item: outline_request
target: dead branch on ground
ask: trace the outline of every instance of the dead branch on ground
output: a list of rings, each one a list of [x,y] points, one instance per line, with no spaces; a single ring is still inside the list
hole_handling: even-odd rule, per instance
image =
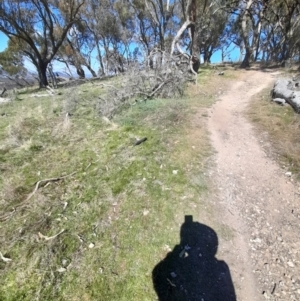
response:
[[[134,102],[136,103],[146,101],[155,98],[171,98],[182,97],[185,83],[190,80],[192,75],[189,69],[189,58],[179,53],[171,55],[168,53],[156,49],[151,52],[149,56],[144,59],[142,63],[138,62],[132,63],[127,72],[121,76],[117,77],[114,86],[100,83],[106,90],[106,96],[105,94],[100,97],[97,106],[99,113],[109,118],[111,118],[119,107]]]
[[[55,235],[49,237],[44,235],[39,232],[38,231],[38,235],[40,239],[45,239],[43,240],[47,241],[51,240],[55,238],[64,232],[65,232],[65,229],[62,229],[60,232]]]
[[[45,179],[41,180],[37,182],[33,191],[25,200],[25,201],[21,203],[23,203],[27,202],[36,192],[40,186],[42,184],[46,185],[47,183],[52,182],[58,181],[64,179],[73,175],[78,172],[74,172],[70,174],[65,176],[53,178]]]
[[[4,257],[2,253],[0,251],[0,259],[5,262],[9,262],[13,260],[10,258]]]

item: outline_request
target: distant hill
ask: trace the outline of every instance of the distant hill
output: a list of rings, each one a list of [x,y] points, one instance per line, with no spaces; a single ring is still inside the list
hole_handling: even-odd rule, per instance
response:
[[[16,88],[20,88],[26,86],[38,85],[38,75],[34,72],[30,72],[28,71],[26,75],[19,75],[11,76],[2,70],[0,70],[0,92],[4,87],[8,90]],[[55,76],[60,79],[63,80],[67,80],[71,77],[66,73],[62,72],[54,72]],[[48,79],[51,80],[50,76],[48,74]]]
[[[38,83],[37,76],[35,73],[31,72],[27,72],[27,74],[25,75],[17,75],[11,76],[6,73],[7,72],[2,71],[1,73],[0,71],[0,89],[1,91],[4,87],[8,90],[15,88],[19,88],[23,86],[34,85]]]

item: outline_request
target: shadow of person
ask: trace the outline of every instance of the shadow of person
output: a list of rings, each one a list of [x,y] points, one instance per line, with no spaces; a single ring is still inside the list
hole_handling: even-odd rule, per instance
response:
[[[193,222],[192,216],[185,216],[185,222],[182,224],[180,234],[180,245],[176,245],[172,252],[168,253],[165,259],[156,265],[152,273],[153,284],[159,301],[236,301],[235,291],[228,266],[224,261],[220,261],[215,258],[218,245],[218,238],[214,230],[207,226],[198,222]]]

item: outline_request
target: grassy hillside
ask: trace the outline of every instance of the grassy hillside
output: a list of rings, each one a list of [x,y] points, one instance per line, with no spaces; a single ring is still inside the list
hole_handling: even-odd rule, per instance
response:
[[[207,184],[204,174],[205,160],[211,152],[204,123],[206,115],[200,111],[214,102],[219,88],[233,75],[229,72],[223,77],[215,76],[214,70],[206,69],[199,74],[199,87],[189,85],[185,99],[159,99],[124,107],[111,121],[98,113],[98,96],[103,93],[103,86],[96,82],[57,90],[55,96],[41,96],[46,92],[40,91],[24,92],[19,94],[14,101],[0,106],[0,250],[5,258],[0,261],[0,300],[152,300],[156,298],[151,276],[154,267],[178,241],[180,226],[184,220],[184,215],[207,209],[202,206]],[[197,132],[190,132],[197,114]],[[134,147],[136,141],[145,137],[147,141]]]

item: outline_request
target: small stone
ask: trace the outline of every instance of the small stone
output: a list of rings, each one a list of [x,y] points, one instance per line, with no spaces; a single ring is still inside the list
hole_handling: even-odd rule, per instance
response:
[[[289,261],[287,263],[290,267],[294,267],[294,266],[293,262]]]
[[[287,172],[284,174],[288,177],[291,177],[292,175],[292,173],[291,172]]]
[[[66,266],[68,261],[65,259],[62,260],[62,265],[65,267]]]
[[[163,249],[166,251],[171,252],[172,250],[169,245],[166,244]]]
[[[95,243],[90,243],[88,247],[91,249],[92,247],[93,249],[95,245],[93,244]]]
[[[257,243],[261,243],[262,242],[260,238],[256,238],[256,239],[251,240],[252,242]]]
[[[176,278],[177,276],[178,275],[174,272],[171,272],[170,274],[172,278]]]
[[[144,216],[147,216],[149,214],[149,210],[144,210],[143,213]]]
[[[191,248],[188,244],[183,248],[188,251],[188,250],[192,249]]]
[[[264,290],[263,295],[265,298],[265,299],[269,300],[267,299],[271,299],[270,298]]]
[[[66,271],[66,268],[61,267],[57,269],[57,273],[58,272],[62,273]]]
[[[179,170],[173,170],[173,174],[176,175],[177,175],[178,171]]]

